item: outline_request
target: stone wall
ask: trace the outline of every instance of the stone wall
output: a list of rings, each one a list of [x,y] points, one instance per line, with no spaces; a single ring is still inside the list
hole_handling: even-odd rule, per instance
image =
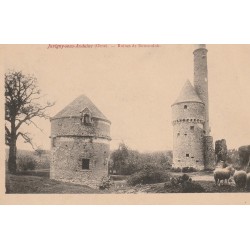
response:
[[[194,86],[197,93],[205,105],[205,122],[204,126],[206,133],[206,135],[209,135],[210,130],[209,125],[209,111],[208,90],[208,79],[207,58],[207,49],[203,48],[201,48],[194,51]]]
[[[172,122],[185,119],[189,119],[189,121],[199,120],[202,122],[204,122],[205,116],[204,114],[205,110],[204,104],[200,103],[192,102],[184,102],[186,103],[182,103],[174,104],[172,107]],[[186,105],[186,109],[185,107]]]
[[[51,120],[51,161],[50,178],[52,179],[79,184],[87,185],[94,188],[97,188],[102,178],[103,177],[108,175],[108,160],[110,153],[109,141],[111,140],[110,135],[110,122],[97,118],[93,118],[91,124],[84,124],[80,116],[78,117],[64,117]],[[82,169],[82,159],[89,159],[89,169]]]
[[[174,125],[174,138],[173,157],[173,163],[174,167],[181,167],[179,168],[188,167],[193,167],[199,170],[204,169],[204,162],[203,139],[204,135],[203,128],[203,124],[196,122],[179,122]]]
[[[211,136],[205,136],[204,139],[204,165],[205,169],[213,169],[215,164],[215,153],[213,145],[213,137]]]
[[[93,119],[93,121],[91,125],[83,125],[81,121],[81,117],[73,117],[71,118],[60,118],[51,120],[51,137],[62,136],[90,136],[99,137],[110,138],[110,124],[109,122],[98,119]]]
[[[97,188],[103,176],[108,176],[108,159],[110,154],[110,150],[109,141],[105,139],[80,138],[64,137],[58,137],[54,143],[54,145],[51,149],[51,167],[50,178],[52,179],[79,184],[87,185],[94,188]],[[90,159],[89,170],[82,170],[82,159]]]
[[[173,128],[174,126],[173,135],[173,142],[174,140],[173,149],[173,167],[181,167],[179,168],[188,167],[193,167],[199,170],[204,168],[204,147],[203,143],[204,133],[204,104],[196,102],[187,102],[183,103],[179,103],[172,106],[172,110]]]

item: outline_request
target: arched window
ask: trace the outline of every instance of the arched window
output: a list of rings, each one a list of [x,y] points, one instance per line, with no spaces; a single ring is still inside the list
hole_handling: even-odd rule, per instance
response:
[[[187,109],[187,105],[184,105],[184,109]]]
[[[84,108],[80,113],[81,113],[81,124],[84,125],[91,125],[92,123],[92,116],[90,110],[88,108]]]
[[[91,125],[91,116],[89,114],[85,114],[82,118],[82,124],[85,125]]]
[[[90,122],[90,116],[87,114],[85,114],[84,117],[84,122],[85,124],[89,124]]]

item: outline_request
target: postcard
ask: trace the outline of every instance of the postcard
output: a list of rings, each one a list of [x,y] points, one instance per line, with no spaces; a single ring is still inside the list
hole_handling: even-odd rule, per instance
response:
[[[1,73],[5,83],[1,88],[2,96],[2,132],[4,128],[6,134],[2,136],[1,165],[0,204],[206,204],[250,204],[250,114],[249,110],[250,78],[250,45],[178,44],[60,44],[23,45],[0,45]]]

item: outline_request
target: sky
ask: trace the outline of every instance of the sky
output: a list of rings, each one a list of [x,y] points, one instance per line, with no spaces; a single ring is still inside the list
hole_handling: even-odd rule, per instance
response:
[[[10,69],[21,70],[25,74],[34,74],[37,78],[42,94],[46,94],[46,99],[57,102],[48,112],[52,117],[81,94],[87,95],[112,123],[111,128],[111,149],[116,149],[121,141],[125,142],[130,148],[142,151],[154,151],[171,150],[173,142],[173,129],[171,121],[171,106],[188,78],[193,83],[193,44],[187,45],[161,45],[154,47],[141,47],[137,46],[123,47],[114,46],[85,48],[48,48],[48,45],[5,45],[1,47],[4,57],[3,62],[5,71]],[[243,145],[250,144],[250,115],[249,108],[250,86],[250,45],[207,45],[208,55],[209,108],[211,133],[215,140],[226,138],[228,148],[237,148]],[[35,146],[50,149],[50,120],[36,120],[43,132],[32,126],[22,128],[31,132]],[[19,149],[32,149],[30,145],[26,144],[20,139],[17,144]]]

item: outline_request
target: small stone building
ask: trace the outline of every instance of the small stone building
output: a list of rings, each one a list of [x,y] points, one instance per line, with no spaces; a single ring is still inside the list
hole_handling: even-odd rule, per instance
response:
[[[182,89],[179,96],[172,106],[173,141],[173,167],[178,168],[189,167],[193,167],[199,170],[212,168],[214,164],[214,154],[213,139],[210,135],[209,117],[208,86],[207,54],[206,45],[196,45],[193,53],[194,55],[194,85],[188,80]]]
[[[96,188],[103,177],[108,175],[108,163],[110,152],[110,127],[111,123],[93,103],[88,97],[81,95],[51,119],[51,159],[50,178],[52,179],[86,185]]]

